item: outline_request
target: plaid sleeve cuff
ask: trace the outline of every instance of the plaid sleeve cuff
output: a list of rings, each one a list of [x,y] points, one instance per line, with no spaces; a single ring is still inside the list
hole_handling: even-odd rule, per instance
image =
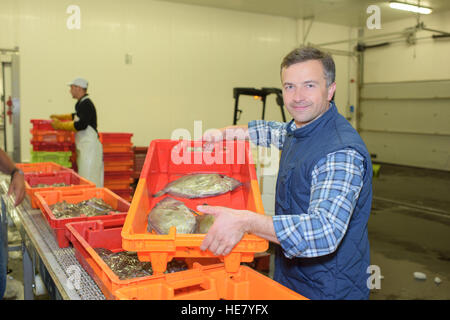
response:
[[[302,233],[302,229],[299,224],[299,217],[295,215],[273,215],[273,221],[275,232],[282,248],[283,253],[285,257],[290,259],[296,257],[300,256],[308,247],[308,243],[304,239],[304,237]]]
[[[253,120],[248,123],[248,129],[250,140],[255,144],[259,146],[268,147],[272,145],[281,150],[285,139],[286,131],[287,124],[282,122],[259,120]]]

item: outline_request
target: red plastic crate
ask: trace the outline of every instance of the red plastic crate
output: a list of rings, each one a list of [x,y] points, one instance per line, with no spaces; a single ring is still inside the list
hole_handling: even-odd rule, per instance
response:
[[[31,129],[30,131],[32,135],[32,140],[38,142],[69,142],[74,143],[75,139],[75,137],[74,132],[70,131],[60,130],[35,130]]]
[[[68,247],[69,243],[65,233],[66,224],[72,222],[92,221],[99,220],[103,221],[125,217],[130,207],[130,203],[106,188],[88,188],[84,189],[58,190],[37,192],[36,195],[38,205],[53,231],[56,239],[60,248]],[[70,218],[56,219],[51,210],[50,206],[56,203],[64,200],[70,203],[76,203],[93,198],[93,197],[100,198],[113,208],[116,211],[120,212],[107,215],[90,217],[83,216]]]
[[[33,127],[32,129],[35,130],[54,130],[51,124],[52,120],[42,119],[31,119],[30,122],[32,123]]]
[[[128,179],[132,176],[133,172],[132,170],[126,170],[124,171],[108,171],[104,173],[104,180],[119,180]]]
[[[264,215],[264,212],[255,167],[251,158],[251,152],[248,142],[240,141],[229,141],[225,143],[216,143],[212,153],[202,151],[207,145],[199,141],[153,140],[150,145],[144,165],[122,233],[123,243],[123,249],[131,251],[137,251],[141,261],[151,261],[154,272],[163,272],[168,261],[175,257],[215,257],[210,251],[201,251],[200,246],[205,236],[204,234],[178,234],[173,226],[168,235],[158,235],[147,232],[147,220],[149,212],[163,197],[156,198],[152,196],[165,187],[167,183],[172,181],[185,174],[198,173],[221,173],[241,181],[242,186],[231,192],[213,197],[194,199],[175,198],[183,202],[186,206],[195,211],[197,206],[203,204],[224,206],[240,210],[250,210]],[[265,252],[268,247],[268,241],[254,235],[246,234],[229,255],[220,258],[224,261],[227,272],[236,272],[241,262],[252,262],[255,252]]]
[[[49,119],[31,119],[30,121],[33,126],[32,130],[54,130],[54,129],[51,124],[53,120]],[[72,121],[70,120],[59,120],[63,122],[68,121]]]
[[[72,170],[69,171],[64,171],[45,173],[34,173],[32,172],[24,173],[25,185],[27,194],[30,196],[32,208],[38,208],[38,204],[36,196],[36,193],[41,191],[62,190],[69,188],[74,189],[95,188],[96,184],[80,176]],[[45,187],[35,188],[34,186],[38,184],[47,184],[51,185],[57,183],[64,183],[70,185],[66,187]]]
[[[127,152],[109,153],[105,153],[104,151],[103,156],[104,162],[108,162],[127,161],[133,161],[134,159],[134,153],[132,152]]]
[[[104,171],[106,172],[129,171],[133,169],[134,157],[133,152],[122,152],[118,153],[103,153],[104,165]]]
[[[132,198],[133,189],[130,187],[126,187],[128,188],[120,189],[110,189],[111,191],[124,199],[130,202],[131,202]]]
[[[121,244],[121,231],[125,218],[97,221],[89,221],[66,224],[66,236],[73,245],[75,252],[75,256],[82,266],[95,281],[107,299],[115,299],[114,291],[121,288],[136,284],[154,283],[160,281],[165,281],[169,275],[154,275],[121,280],[107,265],[95,251],[94,248],[103,248],[111,250],[113,252],[118,252],[123,251]],[[190,274],[189,270],[176,272],[184,277]]]
[[[131,137],[134,135],[131,133],[112,133],[100,132],[99,135],[99,139],[101,143],[110,144],[127,144],[131,143]]]
[[[52,173],[64,171],[74,171],[70,169],[56,163],[52,162],[39,162],[37,163],[18,163],[17,162],[16,167],[20,169],[25,173]]]
[[[75,144],[71,142],[59,142],[53,143],[55,142],[50,142],[36,141],[32,140],[30,141],[33,147],[33,151],[71,151],[75,152]]]

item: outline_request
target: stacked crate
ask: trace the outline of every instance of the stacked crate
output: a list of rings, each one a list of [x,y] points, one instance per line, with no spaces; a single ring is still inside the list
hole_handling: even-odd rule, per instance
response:
[[[52,120],[38,119],[31,119],[32,126],[31,133],[32,137],[31,142],[32,146],[31,155],[31,163],[46,162],[54,162],[65,167],[77,170],[76,163],[75,138],[74,132],[61,130],[54,130],[51,124]]]
[[[130,133],[108,133],[102,132],[98,134],[103,147],[104,173],[104,187],[109,189],[121,197],[128,201],[131,201],[133,190],[131,186],[133,182],[133,171],[134,155],[132,148],[131,137],[134,135]]]
[[[133,176],[132,191],[132,195],[134,195],[139,179],[141,172],[145,162],[145,160],[147,153],[148,148],[146,147],[141,147],[133,146],[134,160]]]

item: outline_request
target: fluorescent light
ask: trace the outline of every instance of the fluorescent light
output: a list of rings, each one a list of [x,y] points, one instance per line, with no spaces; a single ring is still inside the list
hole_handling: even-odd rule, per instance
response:
[[[408,11],[423,14],[429,14],[433,11],[432,10],[431,8],[423,7],[419,6],[395,1],[397,2],[390,2],[389,4],[391,8]]]

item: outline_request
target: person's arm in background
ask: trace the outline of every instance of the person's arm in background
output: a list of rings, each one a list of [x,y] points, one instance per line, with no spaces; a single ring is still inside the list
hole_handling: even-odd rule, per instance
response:
[[[25,187],[25,182],[24,177],[22,172],[16,168],[14,163],[7,154],[7,153],[0,149],[0,171],[6,174],[11,175],[11,180],[7,195],[14,194],[15,198],[15,206],[19,205],[23,200],[26,194]]]

